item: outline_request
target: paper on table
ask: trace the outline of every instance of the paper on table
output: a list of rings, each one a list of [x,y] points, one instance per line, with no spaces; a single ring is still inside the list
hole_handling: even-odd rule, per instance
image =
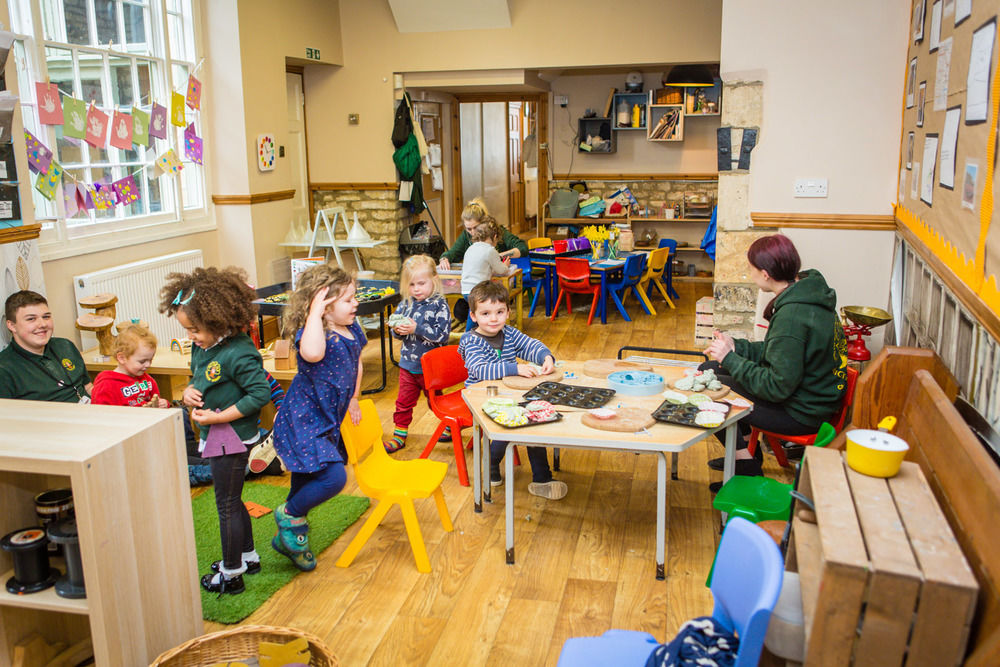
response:
[[[925,138],[921,176],[920,199],[928,205],[932,205],[934,185],[935,185],[934,176],[938,143],[938,136],[935,134],[928,134]]]
[[[966,124],[985,121],[989,111],[989,87],[991,70],[990,66],[996,29],[996,19],[993,18],[974,32],[970,52],[967,85],[966,113],[965,118]]]
[[[937,55],[933,110],[936,111],[941,111],[946,109],[950,74],[950,63],[953,43],[952,36],[940,42]]]
[[[950,189],[954,189],[955,175],[955,155],[961,110],[961,106],[956,106],[947,111],[941,139],[940,158],[940,185]]]

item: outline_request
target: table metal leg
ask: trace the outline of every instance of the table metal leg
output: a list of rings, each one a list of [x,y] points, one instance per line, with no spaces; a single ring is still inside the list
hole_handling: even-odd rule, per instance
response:
[[[665,580],[665,534],[666,512],[666,478],[667,464],[665,452],[656,452],[657,460],[657,508],[656,531],[656,579]]]
[[[671,452],[671,480],[678,480],[678,458],[679,456],[677,452]]]
[[[482,467],[480,462],[481,448],[481,439],[480,430],[476,424],[473,424],[473,459],[474,481],[473,486],[474,510],[477,514],[482,512],[482,480],[483,482]]]
[[[387,384],[386,340],[385,309],[379,311],[379,330],[381,354],[381,383],[378,387],[365,389],[361,393],[366,395],[381,392],[386,388]]]
[[[513,478],[514,474],[513,453],[514,444],[512,441],[507,443],[505,454],[505,473],[504,477],[505,491],[506,545],[506,564],[514,564],[515,560],[514,543],[514,489]]]
[[[734,475],[735,469],[735,455],[738,430],[737,423],[735,422],[726,428],[725,435],[725,448],[723,474],[723,485]],[[723,512],[721,516],[723,525],[727,522],[728,518],[727,513]]]
[[[601,271],[600,287],[601,291],[599,302],[599,308],[601,312],[601,320],[602,324],[607,324],[607,271]]]

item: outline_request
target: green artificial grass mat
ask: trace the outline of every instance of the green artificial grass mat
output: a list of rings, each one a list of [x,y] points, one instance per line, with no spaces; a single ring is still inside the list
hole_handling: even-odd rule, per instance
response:
[[[244,575],[245,592],[238,595],[219,595],[201,589],[203,616],[205,620],[229,624],[237,623],[248,616],[300,572],[289,559],[273,550],[270,539],[277,533],[273,512],[258,518],[251,518],[255,547],[261,559],[262,571],[254,575]],[[338,495],[309,512],[310,548],[317,557],[366,511],[370,503],[368,498],[348,495]],[[209,489],[192,500],[193,516],[199,573],[203,575],[210,572],[211,563],[222,558],[219,521],[215,503],[214,489]],[[285,501],[289,488],[260,482],[247,482],[244,487],[242,498],[271,509]],[[332,567],[332,561],[318,566]]]

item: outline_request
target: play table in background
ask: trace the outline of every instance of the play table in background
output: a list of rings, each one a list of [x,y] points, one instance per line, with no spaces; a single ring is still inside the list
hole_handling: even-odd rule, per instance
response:
[[[522,330],[522,316],[523,294],[522,272],[517,268],[512,274],[505,276],[494,276],[492,280],[501,283],[508,290],[510,298],[516,303],[513,309],[513,324],[517,329]],[[461,290],[461,264],[454,264],[450,270],[438,269],[438,273],[441,278],[444,292],[449,304],[453,309],[455,303],[463,296]]]
[[[591,257],[587,257],[592,275],[600,278],[601,290],[598,307],[602,323],[607,324],[607,284],[609,276],[623,269],[626,257],[632,253],[625,253],[618,259],[606,259],[596,260]],[[555,256],[563,257],[563,254],[550,253],[546,254],[535,251],[529,251],[532,265],[544,268],[549,281],[550,289],[546,291],[547,302],[550,294],[554,295],[551,306],[558,296],[558,280],[555,270]]]
[[[582,418],[586,411],[557,405],[556,410],[562,413],[563,419],[550,423],[510,429],[497,424],[483,412],[482,405],[487,399],[487,385],[499,386],[499,395],[519,399],[526,392],[510,389],[498,381],[486,381],[464,388],[462,395],[472,414],[474,425],[474,510],[481,513],[484,494],[490,500],[488,480],[489,449],[482,441],[500,440],[508,442],[505,464],[506,559],[508,564],[514,563],[514,468],[510,448],[516,445],[612,450],[656,454],[657,463],[656,578],[665,579],[665,537],[667,468],[666,453],[681,452],[719,431],[725,429],[725,457],[723,480],[728,480],[734,472],[737,430],[736,422],[753,408],[732,408],[721,426],[705,429],[658,422],[639,433],[625,433],[597,430],[583,425]],[[662,393],[644,397],[615,395],[605,407],[635,407],[653,412],[663,401]],[[567,362],[559,370],[573,372],[575,377],[562,380],[564,384],[607,388],[607,380],[583,375],[583,362]],[[653,371],[663,376],[668,385],[683,375],[683,367],[654,366]]]

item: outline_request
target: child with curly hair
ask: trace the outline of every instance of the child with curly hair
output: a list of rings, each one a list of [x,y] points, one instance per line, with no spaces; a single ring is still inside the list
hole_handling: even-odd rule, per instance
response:
[[[409,425],[412,421],[413,410],[422,392],[426,395],[420,357],[426,352],[444,344],[449,340],[451,315],[434,262],[428,255],[415,255],[408,258],[403,265],[400,278],[401,301],[390,321],[396,318],[403,321],[392,328],[393,336],[402,340],[399,365],[399,387],[393,419],[394,427],[393,437],[384,443],[386,451],[392,453],[404,448]],[[441,436],[450,441],[450,432]]]
[[[245,331],[256,318],[255,291],[246,283],[246,273],[237,267],[220,268],[196,268],[192,273],[170,273],[161,292],[160,311],[176,317],[192,341],[191,365],[192,383],[183,391],[183,403],[192,409],[191,416],[200,427],[199,451],[203,451],[212,424],[229,424],[244,445],[253,445],[261,437],[257,426],[260,409],[272,398],[261,356]],[[213,572],[201,577],[201,586],[211,592],[234,594],[245,592],[243,573],[254,574],[260,572],[260,560],[254,546],[250,517],[241,498],[249,451],[245,448],[241,453],[225,453],[210,458],[219,517],[223,559],[212,564]]]
[[[287,393],[282,409],[277,413],[273,430],[275,450],[291,474],[291,487],[286,501],[273,510],[279,533],[272,539],[272,548],[289,558],[302,571],[315,570],[316,560],[309,548],[307,515],[310,510],[338,494],[346,484],[345,453],[341,442],[340,425],[348,413],[354,425],[360,422],[361,414],[358,399],[362,374],[361,352],[368,339],[356,317],[358,306],[355,279],[339,267],[319,264],[301,274],[284,316],[284,334],[292,338],[296,347],[298,370]]]
[[[169,402],[160,396],[156,381],[147,373],[156,352],[157,342],[155,335],[146,328],[136,324],[130,324],[115,337],[113,352],[118,365],[115,369],[100,372],[95,378],[91,397],[94,404],[164,408],[169,407]]]

